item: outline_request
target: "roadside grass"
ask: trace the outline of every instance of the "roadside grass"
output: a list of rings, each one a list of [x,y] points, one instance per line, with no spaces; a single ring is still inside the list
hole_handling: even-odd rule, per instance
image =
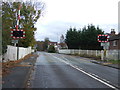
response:
[[[101,56],[90,55],[84,54],[79,54],[81,55],[77,54],[74,54],[74,56],[78,56],[82,57],[89,58],[97,60],[100,60],[101,58]]]
[[[120,65],[120,60],[106,60],[109,62],[113,64],[117,64]]]
[[[102,61],[106,63],[116,64],[120,65],[120,60],[101,60],[101,56],[90,55],[84,54],[80,54],[80,55],[76,53],[77,54],[68,54],[71,55],[78,56],[82,57],[89,58],[93,59],[97,61]]]

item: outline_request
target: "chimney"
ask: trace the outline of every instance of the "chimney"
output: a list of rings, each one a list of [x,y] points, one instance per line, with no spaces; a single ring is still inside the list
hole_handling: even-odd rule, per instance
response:
[[[115,33],[115,29],[111,29],[111,33],[110,36],[114,36],[116,32]]]

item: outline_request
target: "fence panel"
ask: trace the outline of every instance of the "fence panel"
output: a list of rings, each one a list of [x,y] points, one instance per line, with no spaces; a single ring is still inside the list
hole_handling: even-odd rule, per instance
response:
[[[83,55],[96,56],[101,56],[101,60],[103,60],[104,51],[102,50],[82,50],[68,49],[61,49],[57,52],[64,54],[76,54]],[[120,50],[107,50],[106,53],[106,59],[111,59],[116,60],[120,59]]]
[[[17,60],[17,53],[18,55],[18,59],[20,59],[34,51],[34,50],[31,49],[31,47],[25,48],[21,47],[17,47],[9,45],[7,45],[8,49],[7,47],[7,52],[3,55],[4,61],[4,62],[9,61],[13,61]]]
[[[114,60],[120,60],[120,50],[107,50],[106,57],[107,59]]]

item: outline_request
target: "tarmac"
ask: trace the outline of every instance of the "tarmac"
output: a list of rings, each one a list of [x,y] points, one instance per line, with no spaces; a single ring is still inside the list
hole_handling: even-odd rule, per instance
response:
[[[29,57],[28,59],[24,60],[16,65],[15,66],[15,67],[10,68],[10,73],[4,76],[2,76],[2,90],[13,89],[15,89],[26,88],[27,82],[29,78],[30,72],[31,74],[31,68],[32,70],[34,66],[36,61],[37,56],[35,55],[38,53],[33,53],[34,56]]]
[[[36,56],[32,56],[32,57],[27,58],[29,59],[24,60],[16,65],[15,67],[11,68],[10,69],[10,73],[7,75],[2,77],[2,90],[5,90],[9,88],[13,89],[17,89],[18,87],[18,89],[27,88],[29,84],[29,81],[31,72],[34,68],[35,63],[37,58]],[[114,64],[107,63],[102,61],[91,60],[92,63],[94,63],[106,66],[113,68],[120,69],[120,67],[118,65]],[[37,53],[32,53],[35,55],[37,55]]]

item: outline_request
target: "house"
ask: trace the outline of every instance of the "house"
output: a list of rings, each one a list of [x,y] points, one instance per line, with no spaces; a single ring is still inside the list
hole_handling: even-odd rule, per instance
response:
[[[115,34],[115,30],[113,29],[111,29],[111,33],[108,35],[110,35],[109,42],[110,44],[109,49],[112,50],[120,50],[120,32],[119,34]]]
[[[59,43],[58,46],[59,49],[68,49],[68,47],[66,43]]]
[[[62,34],[60,38],[60,43],[57,42],[53,42],[49,41],[48,45],[48,49],[50,45],[53,45],[54,46],[56,51],[58,51],[60,49],[68,49],[68,47],[66,43],[65,42],[64,36]]]
[[[48,49],[50,45],[53,45],[55,48],[55,50],[58,50],[58,45],[57,47],[58,43],[57,42],[53,42],[49,41],[48,44]]]
[[[51,45],[56,46],[57,44],[57,42],[49,42],[48,45]]]
[[[68,49],[68,47],[66,43],[65,42],[64,36],[62,34],[60,38],[60,43],[58,44],[58,48],[61,49]]]

